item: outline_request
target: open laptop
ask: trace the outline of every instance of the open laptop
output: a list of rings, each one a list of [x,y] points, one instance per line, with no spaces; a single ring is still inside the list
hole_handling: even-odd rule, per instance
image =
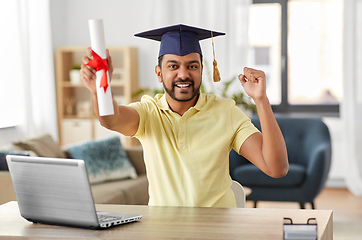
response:
[[[142,215],[121,214],[117,213],[101,212],[96,211],[87,173],[85,161],[77,159],[70,159],[35,157],[7,155],[7,162],[16,195],[21,216],[29,221],[36,223],[99,229],[140,220]]]

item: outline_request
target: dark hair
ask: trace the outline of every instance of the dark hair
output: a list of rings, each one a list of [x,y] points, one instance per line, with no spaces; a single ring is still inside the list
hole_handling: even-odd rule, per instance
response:
[[[163,55],[159,57],[158,60],[158,66],[161,68],[163,57],[165,55]]]
[[[158,60],[158,66],[161,68],[163,57],[165,55],[163,55],[159,57]],[[200,57],[201,65],[203,65],[203,57],[200,53]]]

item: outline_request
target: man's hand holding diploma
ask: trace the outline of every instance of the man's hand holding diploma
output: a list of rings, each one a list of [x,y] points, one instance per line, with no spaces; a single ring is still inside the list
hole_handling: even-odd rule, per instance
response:
[[[80,74],[84,84],[94,95],[97,91],[96,86],[96,69],[92,67],[87,65],[93,57],[92,50],[90,47],[87,50],[87,52],[89,57],[85,56],[82,59],[83,63],[81,66]],[[109,50],[107,49],[106,48],[106,52],[108,64],[108,69],[110,80],[111,80],[113,72],[113,67],[111,58],[109,54]]]

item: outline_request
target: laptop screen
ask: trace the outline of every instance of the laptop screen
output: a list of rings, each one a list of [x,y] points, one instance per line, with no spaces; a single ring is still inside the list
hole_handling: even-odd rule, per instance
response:
[[[85,165],[84,160],[51,158],[15,156],[8,155],[7,160],[10,173],[13,183],[21,215],[30,221],[52,224],[76,225],[89,227],[92,226],[98,226],[98,221]]]

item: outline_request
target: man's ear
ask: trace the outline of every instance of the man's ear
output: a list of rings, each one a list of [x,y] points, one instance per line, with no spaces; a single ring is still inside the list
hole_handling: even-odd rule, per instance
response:
[[[158,78],[160,83],[162,83],[162,76],[161,69],[159,65],[156,65],[155,70],[155,72]]]

